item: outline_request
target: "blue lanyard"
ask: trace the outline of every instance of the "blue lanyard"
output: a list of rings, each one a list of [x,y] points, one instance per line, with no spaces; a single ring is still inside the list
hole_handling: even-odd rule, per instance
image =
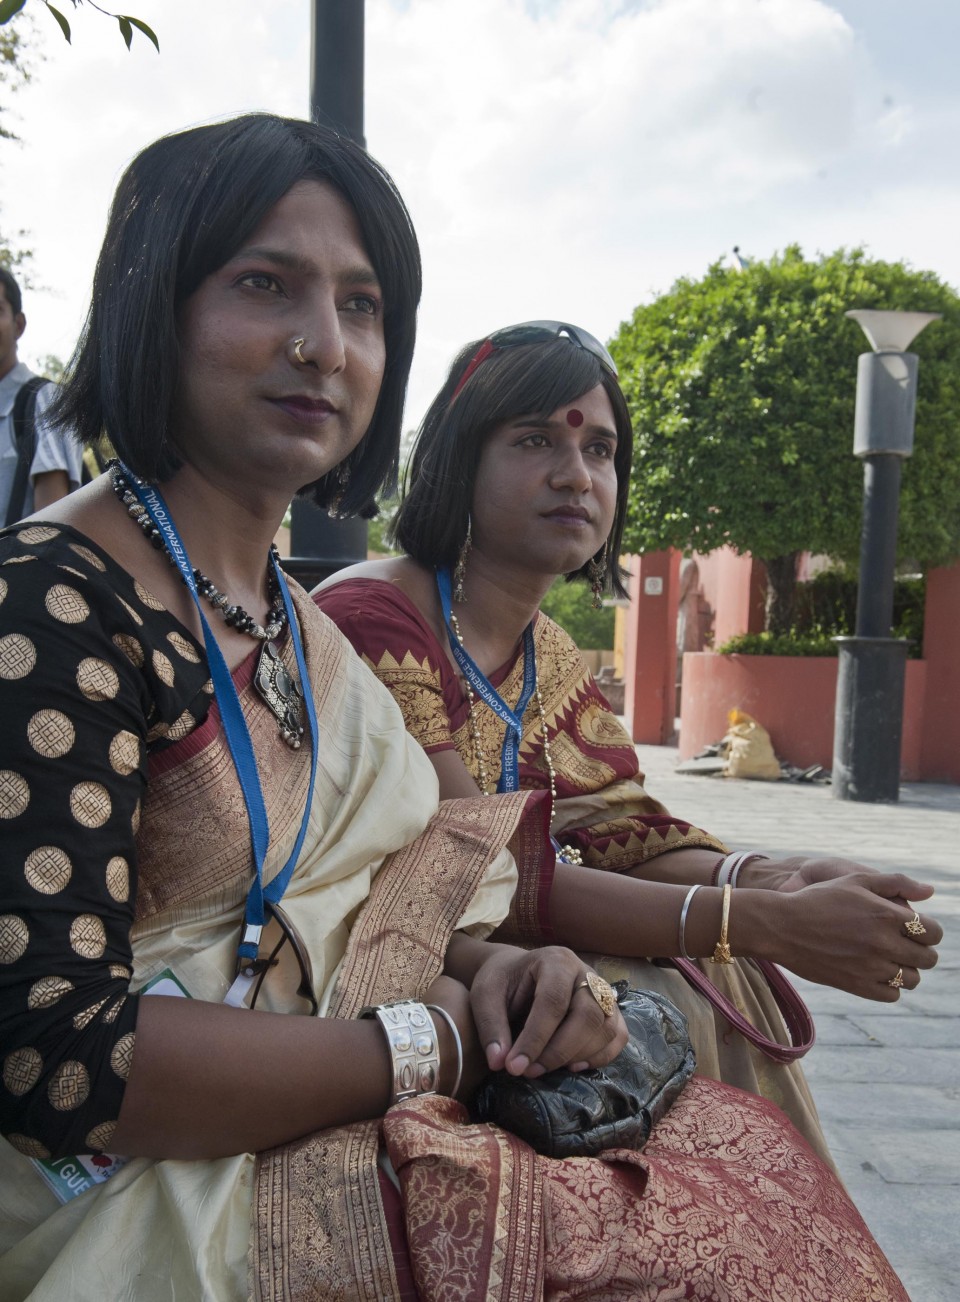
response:
[[[292,876],[306,834],[316,775],[318,724],[299,630],[286,579],[271,553],[271,562],[282,597],[301,681],[310,737],[311,765],[307,799],[297,840],[283,869],[264,888],[263,868],[269,844],[269,824],[250,734],[231,673],[204,614],[192,566],[162,495],[156,488],[141,481],[121,462],[121,472],[161,535],[195,603],[201,623],[210,671],[226,737],[244,799],[251,832],[255,878],[247,897],[243,937],[238,948],[238,969],[258,960],[260,937],[266,920],[264,902],[279,903]]]
[[[451,651],[458,665],[475,694],[505,723],[506,729],[501,756],[501,772],[497,787],[498,794],[519,790],[519,749],[522,736],[522,718],[536,688],[536,662],[532,621],[523,633],[524,663],[521,693],[515,711],[509,707],[456,638],[452,625],[452,584],[450,568],[437,568],[436,581]]]

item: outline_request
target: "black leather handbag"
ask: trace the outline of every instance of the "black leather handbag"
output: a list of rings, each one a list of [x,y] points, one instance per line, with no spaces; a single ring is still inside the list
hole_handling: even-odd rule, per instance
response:
[[[642,1148],[654,1126],[672,1105],[695,1070],[695,1057],[689,1037],[686,1017],[669,1000],[655,992],[628,990],[624,981],[613,984],[631,1038],[621,1053],[607,1067],[574,1073],[562,1068],[535,1079],[517,1078],[504,1072],[492,1073],[478,1090],[472,1109],[475,1120],[494,1123],[528,1142],[540,1154],[554,1158],[595,1155],[611,1147]]]

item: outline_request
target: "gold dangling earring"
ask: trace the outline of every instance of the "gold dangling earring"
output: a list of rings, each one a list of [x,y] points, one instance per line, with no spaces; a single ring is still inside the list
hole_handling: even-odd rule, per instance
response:
[[[592,607],[596,610],[602,609],[602,595],[608,568],[607,555],[608,545],[605,541],[599,561],[591,558],[587,566],[587,570],[592,592]]]
[[[466,596],[464,586],[467,559],[472,547],[472,522],[470,514],[468,513],[467,529],[465,538],[460,550],[454,571],[454,585],[453,600],[461,604],[466,601]]]

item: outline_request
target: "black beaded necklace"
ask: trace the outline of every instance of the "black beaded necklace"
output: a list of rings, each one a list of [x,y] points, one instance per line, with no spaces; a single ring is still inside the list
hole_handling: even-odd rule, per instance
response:
[[[220,592],[212,581],[198,569],[193,570],[194,579],[199,593],[219,612],[228,626],[259,641],[271,642],[282,632],[288,620],[273,565],[268,565],[267,578],[268,594],[271,605],[266,617],[266,625],[261,625],[242,607],[231,603],[226,594]],[[179,572],[176,561],[167,549],[163,538],[128,483],[118,463],[114,460],[109,466],[113,490],[133,520],[137,523],[152,547],[163,552],[171,566]],[[271,544],[271,553],[276,561],[279,557],[275,545]]]

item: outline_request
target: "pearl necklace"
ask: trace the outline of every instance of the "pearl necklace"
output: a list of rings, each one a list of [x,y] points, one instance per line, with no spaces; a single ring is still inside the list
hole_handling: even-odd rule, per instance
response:
[[[286,625],[287,617],[273,565],[268,565],[267,584],[271,605],[266,618],[266,625],[261,625],[241,606],[231,604],[228,596],[218,590],[211,580],[198,569],[193,570],[194,579],[199,593],[220,613],[226,624],[258,641],[273,641]],[[166,547],[162,536],[125,478],[118,464],[114,462],[110,465],[112,487],[118,498],[154,548],[163,552],[171,566],[179,571],[176,560]],[[280,558],[275,546],[271,544],[270,552],[275,561]]]
[[[486,762],[481,741],[477,713],[477,698],[468,680],[463,678],[468,702],[468,726],[478,772],[478,782],[481,792],[485,796],[496,794],[495,789],[490,789]],[[539,682],[539,676],[536,672],[536,660],[534,652],[535,683],[533,697],[538,713],[544,762],[547,771],[551,796],[551,807],[549,823],[552,824],[557,799],[556,772],[552,757],[546,718]],[[558,848],[563,852],[557,855],[564,862],[582,865],[582,856],[579,849],[565,845]],[[450,618],[454,633],[460,645],[464,647],[464,641],[456,614],[451,612]]]

